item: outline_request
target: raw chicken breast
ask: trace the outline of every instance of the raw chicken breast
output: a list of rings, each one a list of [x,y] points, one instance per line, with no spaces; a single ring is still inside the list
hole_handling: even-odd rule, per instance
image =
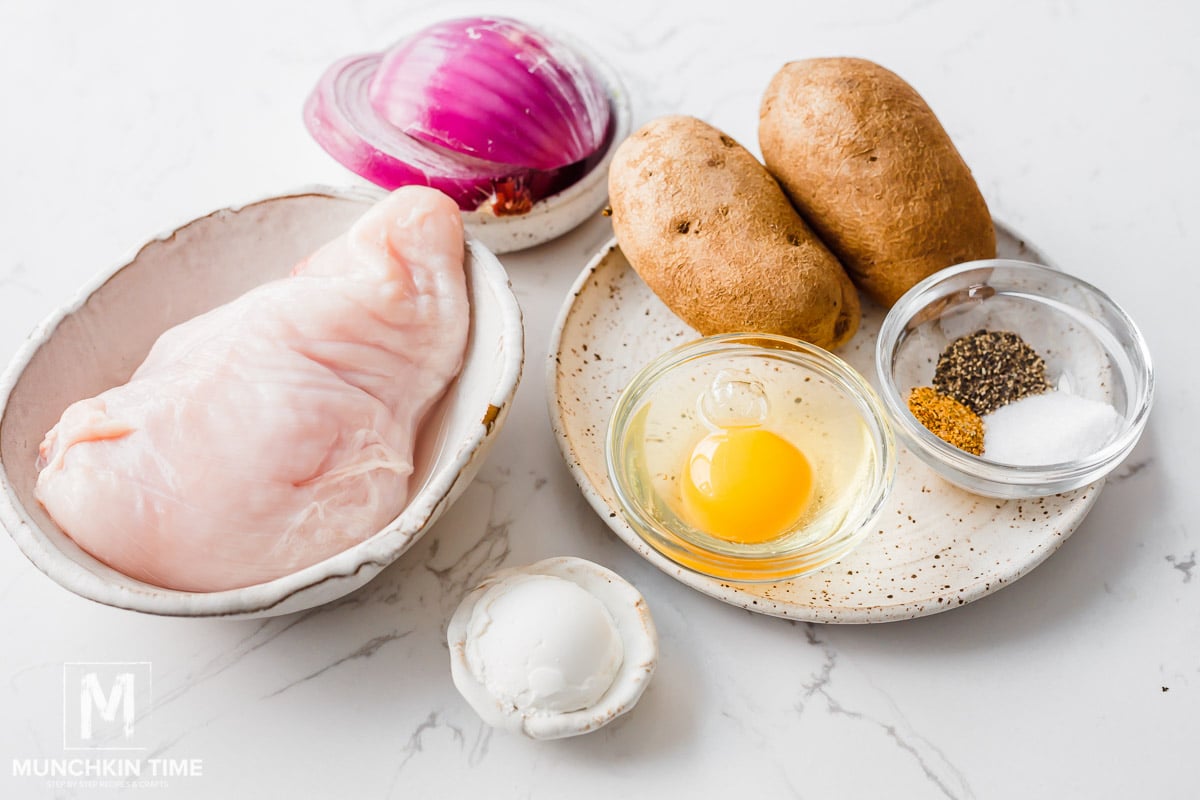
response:
[[[85,550],[126,575],[173,590],[212,591],[242,587],[279,577],[317,562],[369,537],[395,517],[406,503],[415,439],[422,418],[460,370],[468,333],[469,314],[464,275],[464,240],[459,209],[445,194],[423,187],[404,187],[374,206],[347,232],[296,266],[291,277],[260,286],[233,301],[164,332],[128,383],[71,405],[43,441],[36,495],[57,523]]]

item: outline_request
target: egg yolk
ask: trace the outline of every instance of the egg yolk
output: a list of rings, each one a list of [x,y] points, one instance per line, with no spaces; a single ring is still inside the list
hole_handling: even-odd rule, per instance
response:
[[[746,544],[762,543],[778,537],[796,522],[809,504],[813,491],[813,474],[811,466],[801,451],[779,435],[759,427],[720,429],[705,436],[688,455],[680,481],[683,517],[694,527],[713,536],[730,542]]]

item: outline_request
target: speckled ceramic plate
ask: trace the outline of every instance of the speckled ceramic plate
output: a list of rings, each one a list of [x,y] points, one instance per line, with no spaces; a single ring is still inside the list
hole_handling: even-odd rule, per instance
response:
[[[856,550],[832,567],[781,583],[732,584],[682,568],[650,548],[624,520],[606,471],[604,451],[607,426],[616,399],[639,368],[664,351],[696,337],[697,333],[674,316],[639,278],[613,240],[585,268],[564,304],[549,351],[548,380],[550,415],[566,463],[591,505],[626,543],[664,572],[707,595],[756,612],[809,621],[844,623],[882,622],[913,618],[961,606],[1014,582],[1052,554],[1088,514],[1103,485],[1099,483],[1068,494],[1029,501],[1002,501],[972,495],[945,482],[901,446],[895,487],[873,532]],[[884,311],[866,302],[859,332],[839,353],[875,384],[873,361],[875,340]],[[997,227],[1000,256],[1045,262],[1010,233]]]

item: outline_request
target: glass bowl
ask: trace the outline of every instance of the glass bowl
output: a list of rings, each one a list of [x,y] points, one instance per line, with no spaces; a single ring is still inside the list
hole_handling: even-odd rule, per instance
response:
[[[1143,337],[1130,317],[1108,296],[1085,281],[1046,266],[1011,260],[996,259],[970,262],[947,268],[921,281],[898,300],[883,321],[876,345],[876,368],[882,399],[903,443],[943,478],[969,491],[996,498],[1030,498],[1066,492],[1095,482],[1115,468],[1135,446],[1144,428],[1152,402],[1154,383],[1149,353]],[[1093,453],[1077,459],[1034,466],[1020,466],[988,460],[968,453],[931,434],[910,412],[905,401],[912,388],[932,385],[935,365],[945,347],[959,337],[982,329],[1015,331],[1045,359],[1047,380],[1054,388],[1110,403],[1122,418],[1115,436]]]
[[[739,333],[704,337],[667,352],[646,365],[628,384],[614,407],[605,444],[609,477],[628,523],[649,545],[679,565],[712,577],[738,582],[783,581],[832,564],[852,550],[871,527],[893,485],[897,451],[883,405],[863,377],[838,357],[815,346],[782,336]],[[754,415],[758,422],[734,422],[729,425],[764,429],[781,436],[805,454],[812,469],[811,500],[780,532],[765,541],[735,542],[711,534],[687,521],[681,477],[695,446],[706,434],[732,430],[711,421],[731,410]],[[780,472],[761,461],[750,461],[750,468],[763,471],[749,480],[773,480]],[[803,477],[783,491],[808,492]]]

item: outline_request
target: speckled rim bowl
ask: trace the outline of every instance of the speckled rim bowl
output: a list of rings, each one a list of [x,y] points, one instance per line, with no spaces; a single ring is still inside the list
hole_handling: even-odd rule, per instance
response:
[[[1153,401],[1154,379],[1148,347],[1133,320],[1106,294],[1083,280],[1047,266],[1014,260],[994,259],[970,262],[947,268],[921,281],[898,300],[884,320],[877,340],[875,361],[881,396],[895,428],[908,448],[945,479],[969,491],[986,496],[1011,499],[1046,496],[1080,488],[1103,478],[1129,454],[1142,434]],[[1078,460],[1032,467],[1003,464],[967,453],[931,434],[907,409],[907,393],[916,385],[930,385],[940,347],[931,346],[983,327],[1016,331],[1047,359],[1047,378],[1057,386],[1062,375],[1098,370],[1095,380],[1076,380],[1080,393],[1097,395],[1105,388],[1125,423],[1118,435],[1099,451]],[[907,369],[902,363],[923,363],[924,383],[901,378],[896,371]]]
[[[830,565],[850,553],[871,528],[894,484],[897,452],[885,410],[866,380],[841,358],[818,347],[789,337],[752,333],[735,333],[703,337],[659,355],[634,376],[615,404],[608,426],[605,457],[608,474],[625,520],[647,544],[681,566],[704,575],[733,582],[748,583],[789,580]],[[624,467],[626,432],[664,377],[685,365],[719,357],[723,361],[745,357],[768,358],[822,380],[843,396],[863,422],[871,447],[867,484],[855,487],[858,494],[829,534],[814,541],[805,541],[801,527],[783,535],[784,540],[795,533],[794,543],[783,547],[777,541],[760,545],[737,545],[708,537],[684,536],[662,523],[639,501]]]
[[[418,540],[471,482],[506,417],[520,377],[523,360],[522,316],[502,265],[483,245],[469,240],[466,267],[471,314],[469,338],[462,371],[424,421],[417,443],[409,503],[390,524],[365,541],[309,567],[277,579],[241,589],[208,593],[175,591],[146,584],[115,571],[83,551],[52,521],[34,497],[36,448],[67,405],[125,381],[163,330],[223,303],[268,280],[285,276],[298,260],[343,231],[368,208],[373,199],[356,192],[312,187],[235,208],[220,210],[153,239],[119,267],[100,275],[36,328],[0,377],[0,521],[27,557],[45,574],[76,594],[107,605],[158,615],[262,617],[294,612],[329,602],[365,584]]]

